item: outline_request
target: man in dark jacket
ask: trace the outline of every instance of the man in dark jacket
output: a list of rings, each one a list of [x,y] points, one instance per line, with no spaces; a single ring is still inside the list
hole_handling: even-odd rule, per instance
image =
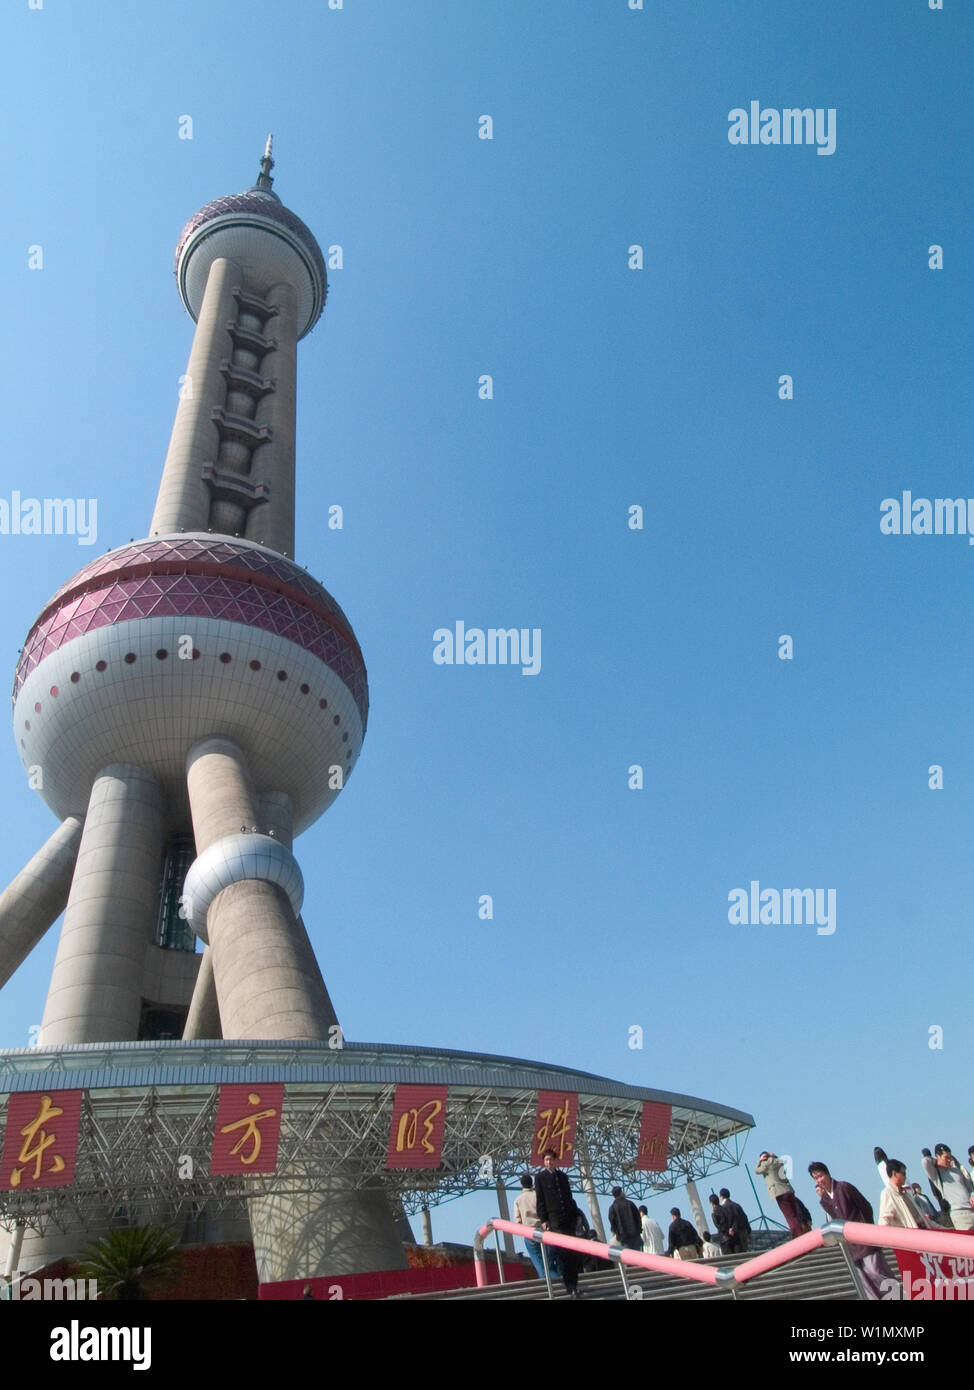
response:
[[[632,1201],[625,1198],[622,1188],[617,1186],[611,1190],[614,1200],[609,1210],[609,1219],[611,1231],[624,1249],[642,1251],[642,1235],[641,1218],[638,1210]]]
[[[813,1179],[823,1208],[829,1216],[844,1221],[853,1221],[870,1225],[875,1224],[872,1206],[862,1193],[850,1183],[834,1180],[824,1162],[816,1162],[809,1165],[808,1170]],[[849,1243],[847,1247],[850,1258],[859,1270],[867,1299],[880,1300],[890,1290],[896,1288],[897,1281],[887,1265],[881,1249]]]
[[[668,1234],[669,1240],[667,1254],[672,1255],[678,1252],[681,1259],[699,1258],[702,1254],[702,1241],[696,1229],[687,1221],[682,1219],[678,1208],[672,1208],[671,1215],[674,1219],[671,1223]]]
[[[740,1205],[733,1201],[727,1188],[720,1189],[721,1208],[729,1218],[729,1234],[731,1241],[730,1251],[724,1253],[743,1253],[747,1251],[751,1232],[749,1220]]]
[[[712,1208],[711,1221],[716,1233],[718,1243],[723,1254],[733,1253],[734,1245],[731,1229],[732,1222],[731,1215],[725,1207],[721,1205],[719,1198],[716,1194],[711,1194],[709,1200]]]
[[[567,1176],[557,1168],[557,1155],[555,1150],[549,1148],[542,1154],[544,1166],[534,1179],[538,1218],[544,1229],[574,1237],[580,1213],[572,1195]],[[573,1251],[558,1247],[564,1285],[570,1298],[580,1297],[577,1285],[579,1268],[585,1257]]]

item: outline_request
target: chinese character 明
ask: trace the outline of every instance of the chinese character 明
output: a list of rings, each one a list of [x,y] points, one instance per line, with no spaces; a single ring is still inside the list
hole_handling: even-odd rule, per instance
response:
[[[571,1142],[569,1134],[569,1102],[566,1098],[564,1106],[540,1111],[540,1117],[543,1122],[538,1128],[536,1135],[536,1147],[539,1153],[548,1148],[557,1148],[559,1162],[571,1148]]]
[[[273,1107],[241,1118],[220,1128],[220,1133],[227,1134],[242,1128],[244,1132],[230,1151],[230,1156],[236,1156],[248,1140],[252,1140],[253,1148],[249,1156],[241,1154],[240,1162],[250,1167],[259,1156],[262,1141],[258,1122],[273,1116],[277,1113]],[[259,1095],[251,1092],[248,1096],[248,1104],[255,1105],[260,1103]]]
[[[442,1108],[443,1102],[438,1099],[432,1099],[420,1107],[407,1110],[401,1115],[397,1131],[396,1152],[413,1150],[416,1144],[419,1116],[428,1111],[423,1120],[423,1133],[421,1137],[422,1148],[427,1153],[433,1153],[436,1147],[428,1140],[432,1133],[434,1120]]]
[[[33,1161],[35,1165],[33,1179],[36,1183],[40,1178],[45,1151],[57,1142],[55,1132],[48,1134],[44,1128],[47,1123],[63,1114],[63,1110],[53,1105],[50,1096],[44,1094],[37,1116],[20,1131],[24,1141],[16,1162],[26,1165]],[[47,1172],[60,1173],[65,1169],[64,1158],[55,1153],[51,1155],[52,1162]],[[23,1168],[13,1167],[10,1178],[11,1187],[15,1188],[21,1186]]]

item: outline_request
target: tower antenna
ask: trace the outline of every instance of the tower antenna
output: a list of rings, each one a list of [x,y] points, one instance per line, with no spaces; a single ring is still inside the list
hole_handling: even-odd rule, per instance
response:
[[[273,181],[270,171],[275,166],[272,154],[272,144],[273,138],[272,134],[268,134],[264,153],[260,163],[260,172],[255,187],[264,191],[271,192]]]

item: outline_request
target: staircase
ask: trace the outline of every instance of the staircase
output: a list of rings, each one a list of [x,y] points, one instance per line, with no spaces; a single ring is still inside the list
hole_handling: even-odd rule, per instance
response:
[[[657,1274],[626,1267],[631,1299],[646,1301],[768,1301],[858,1301],[859,1294],[841,1249],[837,1245],[823,1247],[793,1262],[766,1273],[745,1284],[730,1283],[711,1286],[665,1274]],[[548,1301],[545,1281],[534,1279],[479,1289],[469,1288],[416,1295],[403,1294],[394,1297],[416,1301]],[[622,1301],[626,1296],[617,1270],[580,1275],[579,1288],[583,1301]],[[693,1263],[728,1269],[753,1257],[753,1253]],[[555,1300],[568,1300],[561,1280],[551,1280]],[[897,1268],[892,1251],[885,1251],[892,1272]]]

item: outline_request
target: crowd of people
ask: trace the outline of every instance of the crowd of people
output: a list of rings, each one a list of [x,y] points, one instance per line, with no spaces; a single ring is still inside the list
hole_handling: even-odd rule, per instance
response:
[[[920,1161],[932,1194],[927,1198],[918,1182],[908,1183],[906,1165],[877,1146],[874,1156],[882,1186],[877,1223],[869,1200],[851,1183],[834,1179],[826,1163],[817,1160],[807,1166],[822,1208],[829,1219],[911,1228],[950,1229],[974,1232],[974,1144],[968,1150],[968,1166],[961,1164],[946,1143],[938,1143],[932,1151],[924,1147]],[[710,1229],[700,1231],[673,1206],[666,1240],[659,1224],[649,1216],[646,1206],[637,1207],[616,1185],[608,1216],[614,1243],[622,1248],[687,1260],[747,1252],[752,1233],[748,1217],[726,1187],[710,1195]],[[599,1239],[575,1201],[567,1175],[559,1169],[556,1150],[547,1149],[538,1175],[524,1174],[512,1219],[520,1224],[590,1240]],[[812,1215],[793,1188],[786,1161],[767,1149],[759,1155],[755,1173],[764,1178],[769,1196],[780,1209],[792,1238],[812,1229]],[[549,1273],[562,1278],[569,1297],[579,1298],[578,1272],[611,1267],[610,1262],[574,1251],[546,1247]],[[859,1271],[867,1299],[881,1298],[884,1282],[896,1278],[880,1249],[849,1244],[849,1255]],[[528,1239],[525,1248],[540,1278],[544,1274],[541,1243]]]

